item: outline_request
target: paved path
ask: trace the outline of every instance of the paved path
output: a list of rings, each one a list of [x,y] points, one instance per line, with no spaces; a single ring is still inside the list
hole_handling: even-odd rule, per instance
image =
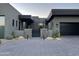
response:
[[[68,36],[70,37],[62,37],[61,40],[42,40],[39,38],[34,38],[30,40],[18,40],[8,41],[0,45],[0,55],[14,56],[18,55],[17,56],[19,55],[20,56],[73,56],[71,55],[76,56],[78,55],[79,57],[79,37],[78,36],[72,37]]]

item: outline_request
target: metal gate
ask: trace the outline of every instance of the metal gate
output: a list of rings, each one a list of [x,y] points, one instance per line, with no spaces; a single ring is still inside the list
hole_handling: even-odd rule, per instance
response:
[[[40,29],[32,29],[32,37],[40,37]]]

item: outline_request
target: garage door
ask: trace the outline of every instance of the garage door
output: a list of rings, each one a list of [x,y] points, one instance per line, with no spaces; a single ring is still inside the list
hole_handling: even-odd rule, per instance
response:
[[[68,22],[61,22],[60,25],[60,34],[63,35],[79,35],[79,23],[74,23],[70,22],[72,23]]]

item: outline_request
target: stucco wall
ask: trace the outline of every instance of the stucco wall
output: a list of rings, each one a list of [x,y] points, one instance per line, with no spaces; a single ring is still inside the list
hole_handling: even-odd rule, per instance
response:
[[[26,39],[28,35],[29,38],[32,38],[32,29],[25,29],[24,32],[24,36]]]
[[[18,15],[20,15],[20,13],[9,4],[7,3],[0,3],[0,15],[5,15],[5,38],[11,35],[11,33],[17,29],[19,27],[16,27],[16,19],[18,22]],[[14,18],[15,22],[15,26],[13,28],[12,24],[12,21]],[[18,26],[18,25],[17,24],[17,26]]]
[[[15,32],[15,36],[24,36],[24,30],[16,30]]]
[[[45,29],[41,29],[40,33],[41,31],[41,38],[45,37],[43,38],[46,38],[48,35],[48,30],[44,28]]]
[[[32,38],[32,29],[25,29],[23,30],[16,30],[15,32],[16,36],[24,36],[22,37],[27,38],[28,35],[28,38]]]

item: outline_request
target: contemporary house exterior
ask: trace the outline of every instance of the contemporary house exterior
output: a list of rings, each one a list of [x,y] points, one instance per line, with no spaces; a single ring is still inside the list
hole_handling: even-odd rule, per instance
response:
[[[51,35],[55,33],[56,32],[60,34],[58,35],[79,35],[79,9],[52,9],[48,17],[46,18],[40,18],[37,16],[27,15],[23,15],[14,8],[14,7],[7,3],[3,3],[1,4],[0,2],[0,38],[8,38],[15,34],[15,36],[21,36],[28,37],[26,36],[33,37],[42,37],[46,36],[44,37],[53,36]]]
[[[8,3],[0,3],[0,38],[9,38],[13,35],[15,34],[17,36],[21,36],[19,35],[25,36],[29,35],[29,37],[40,37],[40,29],[39,25],[40,23],[45,24],[45,18],[39,18],[38,16],[24,15],[23,15],[19,12],[12,6]]]
[[[53,31],[52,32],[52,33],[57,32],[62,36],[63,35],[79,35],[79,9],[52,9],[47,19],[46,24],[47,26],[48,24],[48,29]]]

